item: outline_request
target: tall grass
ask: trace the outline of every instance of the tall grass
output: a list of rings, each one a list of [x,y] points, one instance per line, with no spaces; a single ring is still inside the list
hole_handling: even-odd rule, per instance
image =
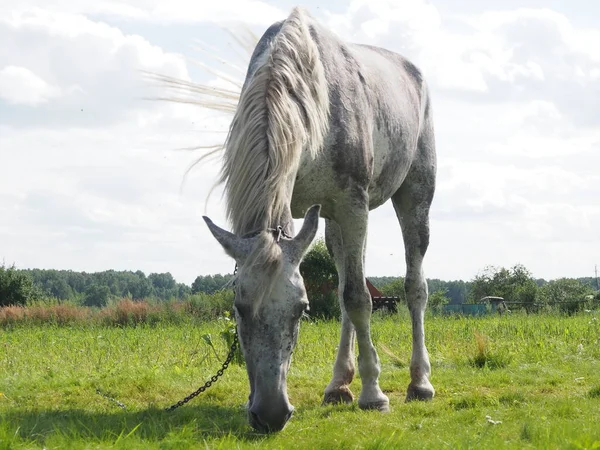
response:
[[[221,291],[214,294],[195,294],[184,300],[177,300],[165,302],[134,301],[127,298],[116,301],[104,308],[89,307],[65,303],[61,304],[50,302],[39,302],[26,306],[12,306],[0,307],[0,327],[49,324],[62,325],[78,325],[129,326],[164,323],[179,324],[190,322],[206,322],[222,316],[231,310],[233,301],[233,294],[229,291]]]

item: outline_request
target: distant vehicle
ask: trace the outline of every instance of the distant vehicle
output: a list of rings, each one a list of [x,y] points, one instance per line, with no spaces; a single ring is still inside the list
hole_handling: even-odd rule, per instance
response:
[[[510,312],[507,306],[503,297],[491,296],[487,296],[480,299],[479,302],[481,304],[490,304],[492,308],[495,308],[497,312],[501,314],[505,312]]]

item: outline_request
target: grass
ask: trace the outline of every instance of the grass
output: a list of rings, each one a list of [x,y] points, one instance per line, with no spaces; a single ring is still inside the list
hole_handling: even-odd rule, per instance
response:
[[[321,396],[331,374],[340,325],[333,322],[303,322],[299,342],[288,378],[288,390],[297,412],[282,433],[266,436],[254,433],[247,424],[243,407],[249,394],[244,366],[233,364],[216,384],[192,402],[171,413],[162,410],[194,390],[216,371],[228,351],[222,336],[223,323],[143,323],[136,326],[107,326],[97,322],[86,323],[14,324],[0,329],[0,449],[42,448],[53,449],[121,448],[125,449],[246,448],[330,448],[334,449],[457,448],[560,448],[585,449],[600,448],[600,321],[592,321],[593,314],[569,315],[514,315],[471,318],[427,317],[427,338],[437,392],[433,402],[404,404],[410,354],[410,326],[404,311],[396,317],[374,317],[373,337],[382,361],[381,386],[391,399],[392,412],[388,414],[361,411],[355,406],[321,406]],[[95,393],[97,388],[127,404],[125,410]],[[359,378],[352,385],[356,396],[360,390]]]
[[[7,327],[23,325],[44,325],[48,324],[65,325],[74,325],[134,326],[142,324],[170,323],[175,324],[210,321],[230,310],[233,300],[232,291],[221,291],[213,294],[198,293],[185,300],[165,301],[158,302],[136,301],[125,298],[112,301],[110,305],[102,308],[87,307],[70,303],[55,303],[54,299],[49,299],[49,303],[39,301],[27,306],[10,306],[0,307],[0,327]]]

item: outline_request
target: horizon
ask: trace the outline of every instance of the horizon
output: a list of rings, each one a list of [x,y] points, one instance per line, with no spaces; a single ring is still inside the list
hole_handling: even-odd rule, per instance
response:
[[[98,270],[92,272],[69,269],[43,268],[36,267],[32,268],[22,268],[14,266],[16,270],[45,270],[68,271],[80,273],[93,274],[111,271],[120,272],[129,272],[134,273],[138,271],[143,272],[146,278],[153,273],[170,273],[178,284],[192,285],[195,279],[188,283],[177,279],[171,272],[148,272],[138,269],[125,269],[121,270],[111,269]],[[590,278],[593,280],[598,279],[598,275],[596,274],[585,276],[564,277],[552,278],[536,277],[535,274],[531,274],[533,280],[537,281],[542,280],[547,282],[563,278],[576,279],[585,279]],[[475,274],[469,279],[448,279],[426,276],[426,280],[437,280],[445,282],[461,282],[470,283],[477,274]],[[368,279],[377,278],[404,278],[404,274],[398,275],[380,275],[368,274],[364,277]],[[195,277],[203,277],[220,275],[225,276],[232,275],[232,272],[222,273],[199,274]]]

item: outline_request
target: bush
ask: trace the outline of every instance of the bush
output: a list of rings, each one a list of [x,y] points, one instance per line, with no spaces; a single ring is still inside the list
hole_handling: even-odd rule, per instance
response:
[[[25,307],[23,306],[7,306],[0,308],[0,326],[8,326],[20,324],[33,324],[37,325],[48,324],[65,325],[85,323],[90,320],[91,316],[88,308],[71,305],[59,305],[37,305]]]
[[[406,304],[405,282],[403,277],[399,277],[391,282],[383,286],[380,290],[383,295],[389,297],[398,297],[401,303]]]
[[[337,291],[332,290],[320,293],[315,293],[309,298],[310,310],[309,314],[311,317],[323,319],[339,319],[341,315],[341,312],[337,295]]]
[[[441,289],[443,290],[438,290],[430,294],[428,300],[428,306],[432,312],[440,312],[443,310],[443,306],[449,303],[450,299],[447,296],[448,289]]]
[[[185,310],[194,317],[204,321],[214,320],[231,312],[233,308],[234,294],[231,289],[223,289],[212,294],[200,293],[192,295],[185,301]]]
[[[145,301],[141,301],[137,302],[130,299],[121,299],[116,305],[106,308],[102,312],[102,322],[106,325],[129,326],[135,326],[141,324],[154,324],[159,322],[161,318],[161,308],[157,306],[153,306]]]
[[[339,318],[341,314],[337,298],[336,291],[338,284],[338,278],[334,260],[330,255],[323,239],[318,239],[304,258],[300,266],[300,271],[303,278],[310,306],[310,316],[328,319],[335,318]]]
[[[13,266],[6,268],[3,264],[0,268],[0,306],[22,305],[23,306],[37,297],[31,277],[24,272],[18,270]]]

